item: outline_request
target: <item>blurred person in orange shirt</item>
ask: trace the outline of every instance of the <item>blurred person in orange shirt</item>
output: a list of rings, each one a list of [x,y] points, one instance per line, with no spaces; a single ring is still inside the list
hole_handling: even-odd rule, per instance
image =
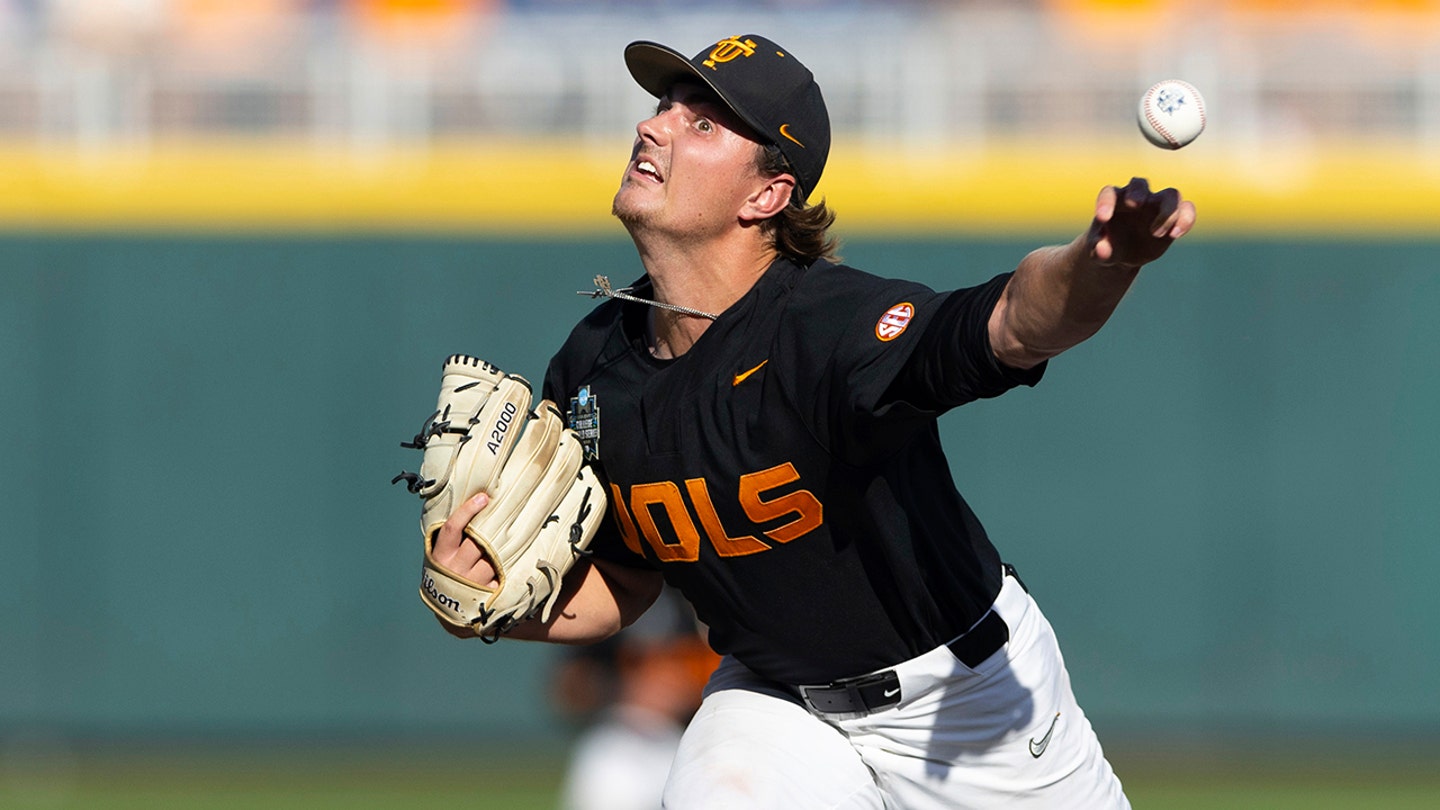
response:
[[[699,706],[704,685],[720,659],[704,642],[704,633],[687,602],[667,587],[656,604],[631,626],[603,644],[572,649],[561,661],[550,683],[556,708],[567,717],[587,724],[573,744],[560,796],[560,810],[655,810],[660,807],[663,787],[685,726]]]

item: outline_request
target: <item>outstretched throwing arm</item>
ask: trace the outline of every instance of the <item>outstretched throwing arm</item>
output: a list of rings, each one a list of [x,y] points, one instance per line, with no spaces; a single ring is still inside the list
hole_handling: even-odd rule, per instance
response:
[[[1021,261],[990,317],[989,333],[994,354],[1006,365],[1027,369],[1072,347],[1096,333],[1108,319],[1143,266],[1161,257],[1174,241],[1190,231],[1196,220],[1195,206],[1172,187],[1152,192],[1146,179],[1134,178],[1124,187],[1105,186],[1098,195],[1090,227],[1068,244],[1037,249]]]

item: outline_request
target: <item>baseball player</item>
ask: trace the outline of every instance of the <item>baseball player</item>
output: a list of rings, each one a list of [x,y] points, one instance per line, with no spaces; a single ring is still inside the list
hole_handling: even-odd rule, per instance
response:
[[[1050,624],[953,484],[935,419],[956,406],[1039,382],[1047,361],[1100,329],[1139,272],[1194,226],[1195,208],[1172,188],[1153,192],[1142,178],[1100,190],[1088,228],[1070,243],[1034,250],[1011,272],[985,273],[946,293],[837,264],[826,203],[810,203],[831,145],[828,115],[819,86],[795,55],[759,34],[724,39],[690,58],[658,43],[634,42],[624,52],[630,73],[659,102],[654,115],[642,121],[612,208],[636,244],[644,276],[618,291],[597,278],[606,299],[581,321],[550,363],[543,390],[565,413],[608,497],[610,519],[597,532],[588,557],[570,570],[553,612],[508,629],[511,637],[579,644],[607,637],[640,615],[668,581],[690,600],[722,660],[682,741],[664,789],[666,808],[1115,808],[1129,805],[1075,696]],[[449,570],[480,584],[495,581],[490,563],[463,531],[490,501],[482,494],[463,501],[436,536],[434,555]],[[1017,509],[1044,494],[1016,492]]]

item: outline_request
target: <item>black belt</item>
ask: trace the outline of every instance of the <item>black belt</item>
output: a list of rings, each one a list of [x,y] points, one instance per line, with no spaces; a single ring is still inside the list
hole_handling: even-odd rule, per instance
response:
[[[892,669],[853,678],[842,679],[825,686],[798,688],[802,699],[815,711],[827,714],[865,714],[893,706],[902,699],[898,676]],[[970,630],[946,645],[959,661],[973,669],[999,650],[1009,640],[1009,628],[999,614],[992,609]]]
[[[825,686],[798,688],[802,700],[817,712],[829,714],[848,714],[861,715],[887,708],[898,703],[902,698],[898,676],[892,669],[877,673],[839,680]],[[1006,622],[992,609],[967,632],[946,645],[959,661],[973,669],[997,652],[1009,640],[1010,632]],[[1028,589],[1012,564],[1004,563],[1004,574],[1014,579],[1028,593]]]

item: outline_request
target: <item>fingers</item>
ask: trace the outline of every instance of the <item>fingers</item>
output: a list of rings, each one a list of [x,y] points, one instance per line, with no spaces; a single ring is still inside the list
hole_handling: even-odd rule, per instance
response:
[[[1195,222],[1196,212],[1193,203],[1183,199],[1179,191],[1173,188],[1167,188],[1152,192],[1145,178],[1135,177],[1124,187],[1113,192],[1115,199],[1115,208],[1130,212],[1148,222],[1147,231],[1155,238],[1174,238],[1188,232]],[[1102,191],[1102,201],[1106,194]]]
[[[465,528],[489,503],[488,495],[482,492],[462,503],[451,515],[438,532],[431,554],[438,563],[475,584],[484,586],[496,584],[495,570],[480,547],[465,536]]]
[[[1166,235],[1172,239],[1178,238],[1189,232],[1193,227],[1197,218],[1197,213],[1194,204],[1187,200],[1182,200],[1174,216]]]
[[[461,503],[449,517],[438,533],[434,547],[434,553],[438,559],[443,555],[457,562],[473,561],[465,547],[469,546],[478,555],[478,549],[472,544],[465,543],[464,529],[488,503],[488,495],[482,492]]]
[[[1105,186],[1096,199],[1095,217],[1087,240],[1093,257],[1102,263],[1141,266],[1159,257],[1173,240],[1189,232],[1196,220],[1196,207],[1172,187],[1153,192],[1145,178],[1135,177],[1122,187]]]
[[[1090,230],[1089,240],[1093,256],[1104,264],[1114,259],[1117,249],[1112,232],[1112,225],[1119,216],[1122,223],[1136,209],[1144,205],[1149,195],[1148,181],[1137,177],[1122,187],[1108,185],[1102,188],[1096,202],[1095,217]]]
[[[1113,217],[1119,196],[1119,192],[1114,186],[1106,185],[1100,192],[1096,202],[1095,213],[1095,220],[1100,223],[1108,222]]]
[[[1157,200],[1169,194],[1174,195],[1178,203],[1178,192],[1170,188],[1152,195],[1146,178],[1134,177],[1124,187],[1106,186],[1101,190],[1096,203],[1096,219],[1102,223],[1110,221],[1118,211],[1129,212],[1137,211],[1156,204]]]
[[[1126,209],[1137,209],[1143,207],[1151,196],[1148,182],[1145,178],[1133,177],[1125,187],[1119,191],[1120,203]]]
[[[1172,240],[1189,232],[1196,220],[1196,210],[1193,203],[1183,199],[1178,191],[1172,188],[1167,188],[1153,194],[1149,205],[1155,212],[1150,221],[1150,233],[1154,238]]]
[[[1164,236],[1175,223],[1174,219],[1183,201],[1180,192],[1172,187],[1152,192],[1145,178],[1135,177],[1122,189],[1115,192],[1119,200],[1118,205],[1129,211],[1136,211],[1151,215],[1151,231],[1156,237]],[[1189,204],[1189,217],[1192,224],[1194,213],[1193,204]]]
[[[1155,212],[1150,221],[1150,233],[1157,238],[1165,238],[1173,224],[1173,220],[1180,203],[1180,193],[1171,187],[1152,194],[1146,208]]]

